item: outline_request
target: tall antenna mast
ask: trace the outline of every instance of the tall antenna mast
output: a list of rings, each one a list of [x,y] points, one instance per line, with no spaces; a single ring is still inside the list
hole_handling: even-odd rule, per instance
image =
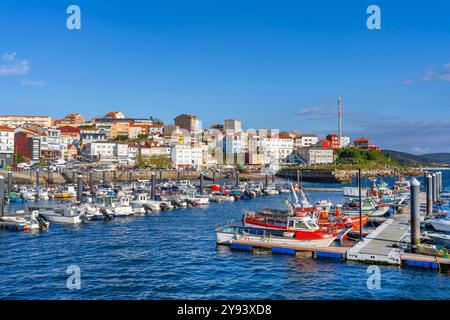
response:
[[[341,145],[342,129],[342,101],[341,97],[338,97],[338,140],[339,146]]]

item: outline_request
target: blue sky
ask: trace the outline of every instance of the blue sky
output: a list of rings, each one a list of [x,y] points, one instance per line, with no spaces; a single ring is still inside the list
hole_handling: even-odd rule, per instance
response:
[[[363,135],[382,147],[417,153],[450,151],[450,3],[446,1],[334,1],[180,1],[100,1],[62,0],[40,1],[2,0],[0,6],[0,114],[48,114],[58,118],[69,112],[79,112],[88,117],[119,109],[129,116],[143,117],[154,116],[170,123],[178,113],[193,113],[198,115],[206,126],[230,117],[242,120],[244,128],[274,128],[323,134],[336,131],[336,99],[342,95],[344,112],[344,133],[354,138]],[[71,3],[81,7],[81,30],[66,29],[66,9]],[[381,7],[381,30],[366,29],[366,9],[372,3]]]

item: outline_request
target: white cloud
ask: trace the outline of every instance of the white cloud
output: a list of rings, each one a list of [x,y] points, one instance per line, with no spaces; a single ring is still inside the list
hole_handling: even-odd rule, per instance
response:
[[[20,59],[16,58],[17,53],[4,53],[1,58],[0,71],[0,76],[9,76],[24,75],[28,73],[29,69],[29,63],[28,61],[24,59]]]
[[[337,107],[335,108],[331,108],[311,107],[306,107],[308,108],[303,108],[295,111],[295,115],[298,117],[303,118],[309,120],[322,120],[332,118],[337,116]]]
[[[35,88],[39,88],[47,86],[46,85],[46,83],[42,81],[30,80],[24,80],[20,83],[25,86],[30,86]]]
[[[449,82],[450,80],[450,63],[446,63],[448,64],[445,64],[439,68],[429,67],[431,68],[426,69],[421,79],[423,81],[440,81]]]

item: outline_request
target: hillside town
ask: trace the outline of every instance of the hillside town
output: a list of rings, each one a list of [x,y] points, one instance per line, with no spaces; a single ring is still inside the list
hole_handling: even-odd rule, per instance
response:
[[[331,133],[322,138],[315,134],[296,131],[286,132],[273,129],[243,129],[241,121],[234,119],[225,119],[223,123],[213,124],[208,128],[202,128],[202,122],[198,116],[189,114],[181,114],[175,117],[173,123],[165,124],[156,118],[131,118],[119,111],[114,111],[87,120],[79,113],[67,114],[63,119],[54,119],[50,116],[30,116],[8,115],[0,116],[0,167],[9,167],[30,165],[38,163],[52,164],[70,161],[107,164],[112,163],[140,166],[165,166],[174,168],[207,169],[219,166],[229,166],[244,165],[251,168],[270,167],[275,170],[282,165],[296,164],[301,165],[333,164],[336,156],[334,150],[351,146],[367,150],[371,149],[379,151],[379,148],[371,144],[368,138],[360,137],[352,141],[348,136]]]

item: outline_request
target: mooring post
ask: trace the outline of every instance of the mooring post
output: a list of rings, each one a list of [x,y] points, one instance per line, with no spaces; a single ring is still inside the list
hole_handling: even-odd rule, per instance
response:
[[[152,171],[151,178],[151,199],[154,200],[156,199],[156,174],[153,172]]]
[[[159,170],[159,183],[161,184],[162,183],[162,179],[163,171],[161,170]]]
[[[429,173],[426,178],[426,201],[427,211],[427,215],[429,215],[433,213],[433,200],[432,191],[433,193],[432,184],[432,177]]]
[[[0,177],[0,216],[3,217],[4,213],[4,202],[5,196],[4,191],[4,178],[1,174]]]
[[[410,185],[410,200],[411,198],[410,210],[411,232],[411,246],[415,246],[420,244],[420,182],[416,178],[412,178]]]
[[[438,193],[438,199],[439,197],[442,192],[442,172],[438,172],[438,181],[437,179],[438,185],[438,189],[437,187]]]
[[[78,200],[81,204],[82,203],[83,187],[83,175],[79,174],[81,175],[78,175],[77,188],[77,202]]]
[[[132,171],[130,170],[128,174],[128,184],[131,185],[132,181]]]
[[[7,192],[9,195],[12,191],[13,178],[12,171],[8,171],[8,177],[7,186],[8,190],[7,188]]]
[[[432,175],[432,197],[434,203],[437,199],[437,176],[434,172]]]
[[[39,187],[40,181],[39,182],[40,178],[40,170],[38,169],[36,169],[36,186]]]
[[[89,187],[92,188],[93,182],[93,172],[91,169],[89,172]]]
[[[216,174],[215,169],[213,169],[212,172],[212,176],[213,184],[215,184],[216,180],[215,182]]]
[[[265,178],[265,187],[268,188],[268,173],[266,173]]]
[[[200,194],[203,195],[204,189],[204,175],[202,172],[200,175]]]
[[[238,187],[240,183],[240,181],[239,174],[240,174],[238,170],[236,172],[236,187]]]
[[[361,180],[361,168],[358,168],[358,188],[359,206],[359,229],[360,239],[362,239],[362,199]]]

